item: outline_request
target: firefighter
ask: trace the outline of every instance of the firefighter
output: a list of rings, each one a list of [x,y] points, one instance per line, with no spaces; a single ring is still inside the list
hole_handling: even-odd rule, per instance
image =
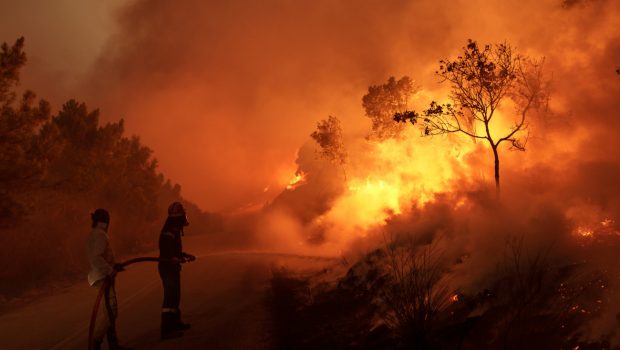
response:
[[[100,307],[93,335],[93,348],[99,350],[106,335],[108,343],[108,348],[118,350],[129,349],[119,345],[115,327],[115,322],[118,315],[117,302],[114,281],[116,273],[123,270],[121,266],[115,263],[114,255],[109,242],[108,231],[110,219],[109,213],[104,209],[97,209],[91,214],[92,228],[86,242],[87,254],[91,267],[88,277],[89,284],[99,290],[102,285],[107,281],[107,287],[104,291],[104,307]]]
[[[179,308],[181,293],[180,279],[181,263],[189,262],[195,260],[195,256],[183,252],[181,239],[184,227],[190,225],[183,205],[179,202],[173,202],[168,209],[168,216],[159,236],[160,261],[158,267],[164,290],[161,319],[161,339],[167,339],[179,337],[183,335],[182,331],[190,329],[190,325],[181,321],[181,312]]]

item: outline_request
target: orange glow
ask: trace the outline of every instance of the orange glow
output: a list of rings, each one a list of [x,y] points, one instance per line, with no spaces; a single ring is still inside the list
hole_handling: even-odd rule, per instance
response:
[[[7,276],[16,276],[46,292],[43,283],[79,272],[85,266],[81,236],[86,232],[90,210],[118,202],[124,206],[110,207],[112,243],[130,253],[155,246],[170,198],[183,198],[192,217],[186,248],[193,253],[192,234],[205,235],[204,249],[210,251],[244,250],[342,258],[314,271],[286,266],[281,270],[309,283],[299,302],[304,308],[333,290],[338,298],[367,289],[390,287],[395,258],[408,259],[435,282],[425,302],[441,299],[440,310],[423,336],[433,341],[478,319],[472,332],[445,338],[475,348],[478,341],[489,347],[561,339],[563,349],[591,348],[590,342],[614,341],[610,348],[620,346],[620,264],[616,263],[620,239],[620,122],[618,104],[620,93],[620,0],[428,1],[139,1],[84,1],[99,4],[88,12],[69,4],[35,6],[32,1],[7,1],[3,41],[25,34],[28,59],[19,85],[8,96],[0,87],[0,100],[20,108],[22,91],[31,89],[49,102],[57,125],[47,128],[25,109],[1,119],[0,163],[0,178],[0,230]],[[476,62],[480,72],[496,67],[481,81],[442,79],[437,69],[461,55],[469,37],[480,45],[506,43],[524,60],[544,58],[543,80],[548,81],[549,105],[535,100],[516,139],[528,139],[525,152],[511,152],[511,136],[497,148],[489,146],[511,132],[528,103],[521,98],[537,86],[486,91],[496,85],[495,77],[510,81],[513,75],[489,61]],[[235,277],[239,287],[266,293],[284,258],[266,255],[267,263],[238,255],[245,267],[227,258],[215,264],[223,277]],[[447,127],[447,134],[423,137],[424,117],[433,113],[464,113],[457,127],[474,138]],[[369,104],[368,94],[391,78],[410,77],[418,91],[406,96],[388,93]],[[380,313],[354,324],[364,335],[393,336],[391,321]],[[530,331],[528,320],[561,321],[567,328],[545,339],[537,328],[531,337],[512,340]],[[328,145],[317,143],[311,133],[330,115],[339,118],[339,131],[328,136]],[[467,108],[492,106],[493,120],[471,131]],[[88,111],[102,110],[97,117],[57,112],[70,97],[88,104]],[[104,125],[123,118],[124,133],[149,149],[136,149],[137,142],[105,142],[116,130]],[[393,138],[367,137],[376,125],[369,107],[375,108],[387,130],[403,131]],[[471,103],[458,103],[459,89],[450,89],[451,84],[478,86]],[[417,113],[416,125],[395,124],[394,113],[406,110]],[[537,291],[533,305],[512,302],[513,296]],[[367,309],[349,308],[364,317],[385,309],[375,302]],[[98,22],[109,2],[119,4],[101,26]],[[496,195],[494,165],[498,165],[502,196]],[[43,268],[56,254],[63,258],[53,270]],[[431,100],[457,109],[428,110]],[[524,305],[528,313],[512,322],[514,312]],[[248,321],[248,329],[258,329],[259,314]],[[559,331],[559,324],[550,323],[543,330]],[[197,276],[195,283],[210,285],[205,276]],[[300,333],[299,342],[318,340]],[[308,333],[322,324],[310,320]],[[221,319],[227,323],[234,315],[227,311]],[[321,149],[338,151],[333,159]],[[20,285],[6,281],[5,291]],[[488,105],[486,96],[503,102]],[[36,193],[27,187],[39,181]],[[197,316],[206,310],[187,310]],[[63,234],[71,227],[74,236]]]
[[[295,188],[304,183],[305,183],[306,174],[303,172],[299,172],[294,175],[294,176],[289,182],[287,186],[286,187],[287,190],[291,190]]]
[[[571,233],[576,237],[586,239],[600,238],[614,236],[620,236],[620,231],[616,228],[615,221],[605,216],[601,208],[586,205],[570,209],[567,213],[568,217],[576,221],[576,224]]]
[[[578,227],[575,229],[575,233],[580,236],[583,237],[593,237],[594,233],[594,230],[590,228],[584,227]]]
[[[336,200],[330,211],[319,218],[328,224],[342,240],[346,241],[355,237],[364,237],[370,228],[383,226],[386,220],[395,214],[399,214],[415,205],[424,205],[433,200],[438,193],[451,191],[457,182],[467,180],[473,173],[463,158],[477,146],[469,140],[441,136],[429,138],[420,136],[419,130],[413,127],[405,130],[401,139],[390,139],[379,142],[370,142],[363,145],[361,149],[351,155],[351,165],[345,193]],[[462,206],[466,202],[458,202],[457,207]]]

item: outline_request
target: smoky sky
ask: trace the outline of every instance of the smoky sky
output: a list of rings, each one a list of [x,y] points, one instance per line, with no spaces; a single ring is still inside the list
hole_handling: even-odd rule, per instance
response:
[[[508,229],[537,243],[571,241],[574,228],[611,217],[617,231],[620,218],[620,186],[616,185],[620,166],[619,115],[620,77],[615,71],[620,65],[619,1],[502,0],[385,0],[248,1],[136,0],[109,12],[115,25],[88,50],[87,56],[60,65],[57,52],[53,63],[74,75],[75,84],[57,84],[52,75],[44,74],[30,80],[40,95],[57,101],[68,95],[84,101],[92,108],[100,108],[103,120],[125,119],[128,133],[138,135],[154,152],[163,174],[182,185],[183,195],[207,210],[235,212],[250,208],[266,208],[262,217],[237,223],[245,233],[245,226],[255,226],[256,235],[270,243],[288,242],[296,248],[300,236],[311,242],[347,241],[337,239],[349,225],[333,225],[338,219],[355,221],[356,206],[341,216],[329,216],[344,189],[331,185],[340,180],[332,168],[290,192],[281,192],[298,168],[311,172],[312,142],[309,137],[317,122],[332,114],[342,120],[345,142],[352,158],[365,159],[366,154],[351,145],[362,143],[371,123],[365,117],[360,101],[370,85],[382,84],[391,76],[410,75],[421,88],[422,98],[411,101],[418,110],[431,99],[443,99],[448,93],[435,74],[439,59],[456,56],[469,38],[485,43],[508,42],[525,55],[543,59],[550,92],[549,108],[530,119],[530,136],[525,153],[502,149],[502,196],[505,206],[495,209],[494,202],[478,192],[465,196],[475,204],[458,209],[459,191],[467,193],[469,180],[492,179],[490,149],[480,142],[465,160],[477,174],[465,174],[457,192],[445,194],[424,208],[415,207],[385,222],[374,222],[380,238],[385,231],[427,233],[430,238],[442,229],[455,255],[472,254],[459,283],[474,290],[492,273]],[[617,329],[616,312],[619,299],[610,293],[610,306],[600,329]],[[37,54],[30,74],[46,71],[46,59],[36,40],[31,41]],[[598,252],[599,265],[617,272],[616,252]],[[90,62],[88,69],[70,70],[76,62]],[[557,250],[571,256],[571,249],[560,246]],[[61,40],[50,33],[50,43]]]
[[[582,1],[564,7],[560,0],[529,1],[369,1],[258,1],[139,0],[122,6],[109,14],[116,25],[106,33],[107,40],[100,48],[87,72],[79,75],[71,93],[91,106],[100,108],[105,120],[125,119],[129,134],[136,134],[154,150],[164,174],[182,185],[184,195],[206,209],[231,211],[274,198],[294,174],[297,149],[307,141],[318,120],[334,115],[342,119],[345,137],[359,137],[370,127],[361,107],[361,98],[369,85],[382,83],[390,76],[410,75],[429,95],[445,93],[434,74],[439,59],[454,56],[470,37],[484,43],[508,41],[525,54],[544,58],[554,86],[551,104],[558,122],[545,133],[545,152],[539,152],[540,159],[551,160],[560,152],[566,152],[565,160],[585,152],[574,143],[565,144],[577,129],[594,136],[602,146],[590,152],[587,157],[617,144],[605,126],[616,123],[609,101],[618,98],[609,91],[617,91],[618,80],[613,71],[619,63],[617,28],[619,4],[611,1]],[[50,80],[35,86],[43,97],[64,96]],[[587,100],[596,104],[597,111],[577,102]]]

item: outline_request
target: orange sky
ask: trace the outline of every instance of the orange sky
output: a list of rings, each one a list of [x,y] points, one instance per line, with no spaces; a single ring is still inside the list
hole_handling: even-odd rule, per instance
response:
[[[0,4],[4,25],[0,28],[1,40],[10,41],[24,34],[30,60],[22,83],[52,101],[56,107],[71,96],[84,101],[92,108],[100,107],[104,120],[125,118],[128,132],[139,135],[154,151],[163,173],[183,186],[184,195],[208,210],[231,210],[270,199],[287,185],[295,170],[296,150],[306,142],[317,121],[334,114],[343,120],[345,137],[360,137],[369,126],[361,107],[361,98],[369,85],[382,83],[390,76],[411,75],[429,95],[438,94],[439,86],[433,73],[440,58],[454,56],[469,37],[485,43],[506,40],[530,55],[546,56],[556,87],[553,103],[562,117],[573,118],[574,84],[582,91],[598,85],[587,79],[577,79],[567,73],[603,76],[603,66],[590,67],[593,57],[613,71],[620,62],[617,33],[619,6],[615,1],[585,0],[570,8],[562,8],[560,0],[492,1],[400,1],[329,1],[295,2],[279,0],[259,1],[183,1],[145,0],[127,2],[68,1],[38,4],[33,1]],[[557,139],[545,144],[556,150],[565,147]],[[544,153],[552,159],[556,151]]]
[[[307,248],[327,255],[384,244],[386,234],[413,234],[423,238],[446,237],[446,249],[467,260],[455,278],[475,289],[496,272],[508,235],[522,235],[536,244],[557,246],[560,253],[570,255],[574,235],[603,225],[617,235],[620,216],[620,137],[620,77],[615,71],[620,65],[620,2],[616,0],[571,0],[566,7],[563,0],[312,0],[239,0],[221,1],[187,0],[78,1],[37,2],[23,0],[14,4],[0,3],[0,40],[10,42],[24,34],[29,58],[21,84],[50,100],[56,110],[67,98],[76,98],[101,111],[103,121],[125,120],[128,133],[137,135],[153,150],[163,174],[182,185],[182,194],[208,211],[238,212],[273,202],[257,215],[234,216],[224,234],[243,231],[245,240],[274,249],[304,253]],[[419,111],[435,98],[445,102],[447,90],[435,76],[439,59],[456,57],[469,38],[485,43],[508,42],[525,55],[545,58],[545,73],[550,82],[550,109],[528,120],[531,132],[526,153],[501,149],[502,202],[489,201],[493,192],[492,154],[484,142],[473,143],[467,138],[417,138],[415,129],[408,128],[403,139],[372,143],[364,139],[371,125],[360,103],[369,86],[383,83],[391,76],[410,75],[422,89],[409,103]],[[340,118],[349,157],[347,184],[342,181],[340,170],[316,160],[310,135],[318,121],[332,115]],[[619,276],[616,251],[586,256],[614,276]],[[600,329],[617,331],[617,312],[620,301],[616,296]],[[307,174],[301,183],[284,192],[298,167]],[[499,112],[511,114],[509,106]]]

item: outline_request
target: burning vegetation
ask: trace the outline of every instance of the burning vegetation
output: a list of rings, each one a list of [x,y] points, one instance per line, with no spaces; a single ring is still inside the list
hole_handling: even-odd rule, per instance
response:
[[[527,138],[538,138],[528,127],[538,130],[549,125],[545,117],[555,113],[548,108],[549,90],[541,62],[521,56],[507,43],[480,47],[471,39],[456,60],[442,60],[437,76],[451,84],[450,103],[440,104],[431,99],[430,108],[419,114],[408,108],[424,101],[414,93],[412,78],[390,79],[383,85],[371,86],[362,100],[367,116],[372,119],[371,136],[362,140],[348,139],[345,146],[339,120],[330,116],[311,136],[317,142],[315,155],[322,163],[298,157],[299,170],[305,173],[308,181],[297,189],[314,186],[321,174],[317,169],[342,165],[333,154],[347,154],[347,175],[332,179],[341,186],[323,209],[304,219],[297,232],[324,251],[346,246],[341,264],[311,275],[275,272],[273,284],[275,316],[282,319],[282,348],[413,348],[602,349],[618,346],[620,269],[607,258],[620,247],[620,237],[616,223],[617,207],[572,190],[572,182],[546,183],[543,192],[535,182],[524,181],[527,175],[508,169],[508,175],[514,179],[499,193],[499,150],[504,141],[514,150],[524,151]],[[495,191],[490,191],[485,169],[493,169]],[[515,154],[506,153],[509,169],[520,162]],[[404,120],[421,127],[420,131],[399,127]],[[479,154],[487,152],[492,151],[492,166]],[[533,153],[544,144],[539,140],[532,145]],[[391,126],[382,116],[392,114]],[[530,163],[534,169],[546,169],[539,164]],[[524,166],[523,173],[535,171]]]
[[[604,0],[531,1],[496,4],[474,0],[461,11],[449,11],[451,1],[360,3],[358,17],[346,6],[325,1],[310,9],[289,5],[281,14],[254,4],[224,7],[221,22],[187,21],[185,12],[212,14],[213,2],[188,1],[191,6],[139,0],[123,14],[124,35],[108,47],[119,55],[100,61],[94,76],[117,89],[128,112],[168,122],[171,109],[210,119],[199,128],[171,122],[189,135],[174,146],[197,139],[191,153],[208,155],[198,161],[188,156],[198,175],[188,179],[211,204],[220,200],[231,213],[218,228],[219,237],[236,237],[238,246],[339,257],[339,263],[308,273],[276,268],[271,283],[276,345],[284,349],[394,349],[606,349],[620,346],[620,232],[619,139],[618,23],[620,4]],[[85,225],[80,208],[107,205],[118,220],[125,252],[147,246],[163,204],[180,198],[180,188],[164,180],[150,151],[138,138],[125,137],[123,122],[100,124],[98,113],[71,99],[52,117],[50,105],[28,92],[19,101],[14,88],[25,60],[20,39],[14,46],[3,45],[0,77],[2,176],[1,226],[3,245],[17,248],[3,255],[3,265],[18,263],[0,278],[17,281],[28,272],[26,259],[45,267],[60,257],[62,261],[54,275],[42,267],[24,281],[24,287],[87,265],[73,253],[81,250],[82,240],[72,240]],[[160,14],[172,13],[181,37],[194,37],[198,22],[233,28],[187,48],[161,24]],[[273,135],[305,135],[292,169],[289,157],[300,139],[271,141]],[[300,12],[319,22],[302,22],[289,32],[273,24],[298,19]],[[42,245],[60,247],[46,255],[31,254],[30,249]],[[301,103],[285,102],[293,91],[307,98]],[[316,29],[328,26],[319,38],[296,27]],[[194,209],[210,230],[213,217]],[[355,94],[355,106],[333,102],[350,97]],[[250,32],[269,37],[260,46]],[[238,197],[248,198],[246,207],[237,208]],[[46,235],[41,226],[67,235]],[[13,286],[3,285],[1,292],[13,292]],[[471,32],[481,39],[464,41]],[[276,90],[282,97],[264,96]],[[389,41],[385,32],[401,39]],[[225,115],[221,120],[202,116]],[[359,77],[370,66],[373,73]],[[281,117],[299,113],[299,119]]]

